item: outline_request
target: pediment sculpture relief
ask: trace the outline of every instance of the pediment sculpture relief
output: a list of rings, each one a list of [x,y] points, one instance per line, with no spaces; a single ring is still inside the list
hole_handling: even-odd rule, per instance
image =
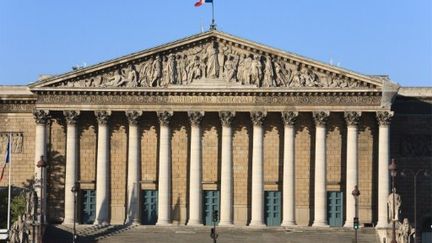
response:
[[[308,88],[318,87],[323,88],[367,88],[365,83],[340,76],[318,72],[309,67],[299,64],[292,64],[284,59],[264,54],[253,53],[240,47],[214,41],[182,50],[178,50],[168,53],[160,53],[149,57],[137,63],[131,63],[123,67],[88,78],[76,81],[69,80],[53,86],[64,87],[123,87],[127,88],[144,87],[165,87],[169,85],[188,85],[199,79],[218,79],[226,82],[259,87],[275,87]]]

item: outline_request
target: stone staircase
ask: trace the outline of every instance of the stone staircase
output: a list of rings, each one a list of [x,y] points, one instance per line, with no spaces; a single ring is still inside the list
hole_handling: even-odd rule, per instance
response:
[[[211,227],[205,226],[200,227],[178,226],[161,227],[161,226],[133,226],[122,225],[100,226],[80,226],[76,227],[80,243],[94,242],[111,243],[116,243],[161,242],[189,243],[214,242],[210,237]],[[350,229],[340,228],[327,228],[295,227],[288,228],[278,227],[257,228],[241,227],[217,227],[218,236],[217,243],[238,243],[241,241],[251,243],[261,243],[265,242],[278,243],[324,243],[328,242],[335,243],[349,243],[354,242],[354,231]],[[72,226],[56,225],[58,226],[50,226],[45,237],[45,242],[72,242]],[[375,243],[379,242],[374,228],[363,228],[358,231],[358,243]]]

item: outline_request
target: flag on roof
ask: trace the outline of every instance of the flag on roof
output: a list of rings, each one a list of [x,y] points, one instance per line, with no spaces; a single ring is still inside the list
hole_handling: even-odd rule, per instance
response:
[[[0,182],[3,179],[4,175],[4,173],[6,166],[10,161],[11,145],[10,137],[8,137],[8,140],[5,153],[5,157],[3,165],[1,169],[0,178]]]
[[[214,1],[212,0],[200,0],[194,4],[195,7],[199,7],[205,3],[211,3]]]

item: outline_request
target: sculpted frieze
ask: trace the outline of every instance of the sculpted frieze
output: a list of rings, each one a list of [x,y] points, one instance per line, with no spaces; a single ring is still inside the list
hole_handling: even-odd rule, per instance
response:
[[[238,95],[195,95],[191,94],[185,95],[171,95],[167,96],[151,95],[98,95],[90,94],[88,95],[46,95],[39,97],[38,104],[57,104],[80,105],[86,104],[99,105],[165,105],[176,104],[180,105],[185,104],[207,104],[211,105],[218,104],[225,104],[232,105],[243,104],[248,105],[252,104],[259,105],[268,105],[315,106],[319,105],[356,106],[380,106],[380,96],[364,96],[360,95],[342,96],[334,96],[288,95],[284,96]]]
[[[368,88],[366,83],[333,74],[325,73],[316,70],[309,66],[290,62],[286,59],[262,52],[258,53],[251,50],[247,50],[239,46],[213,40],[183,49],[170,50],[163,53],[157,53],[137,61],[121,65],[94,75],[76,80],[68,80],[52,85],[58,87],[76,87],[113,88],[166,87],[170,85],[181,85],[186,86],[199,79],[218,79],[228,83],[235,83],[250,86],[269,88],[270,87],[309,88]]]
[[[11,149],[12,153],[22,153],[23,151],[23,144],[24,134],[21,132],[14,132],[10,134],[11,136]],[[9,133],[3,132],[1,133],[0,134],[0,153],[4,155],[7,148],[7,145],[9,141]]]

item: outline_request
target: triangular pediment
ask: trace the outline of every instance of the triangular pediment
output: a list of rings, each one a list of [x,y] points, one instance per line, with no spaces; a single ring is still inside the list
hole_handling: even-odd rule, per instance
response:
[[[272,48],[213,30],[150,49],[135,53],[116,59],[39,81],[30,85],[31,90],[44,89],[140,89],[157,89],[181,87],[186,88],[249,88],[306,90],[311,89],[338,90],[342,89],[351,90],[381,90],[386,80],[379,77],[363,75],[283,51]]]

